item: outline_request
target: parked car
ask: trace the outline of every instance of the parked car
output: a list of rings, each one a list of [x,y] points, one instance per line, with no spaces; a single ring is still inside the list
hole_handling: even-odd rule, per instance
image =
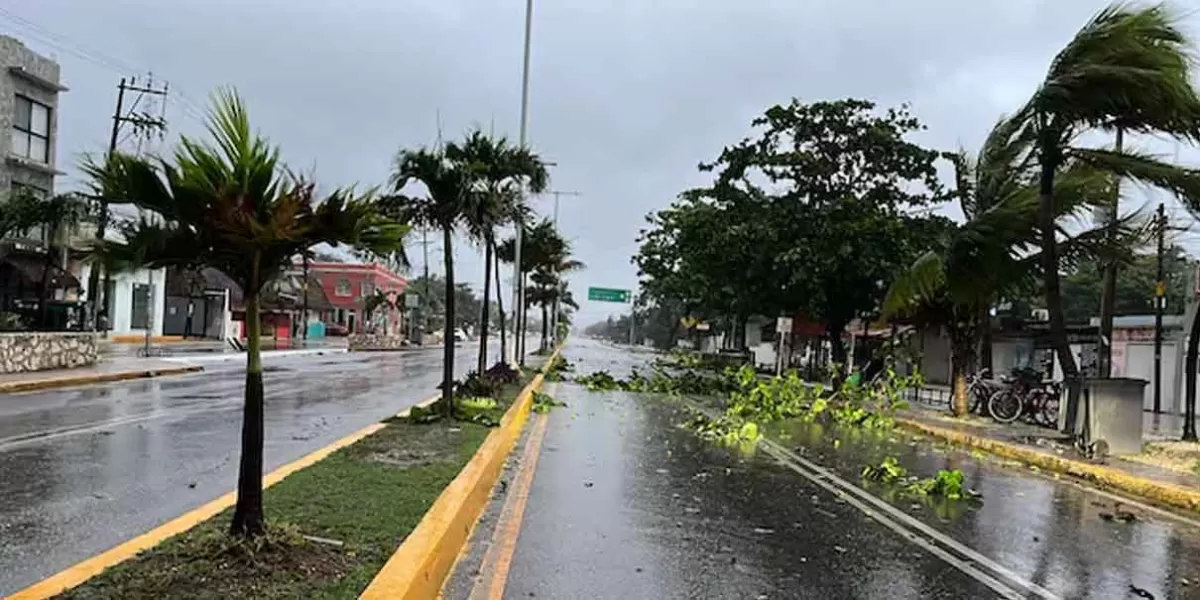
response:
[[[455,341],[458,342],[462,342],[467,341],[468,338],[466,334],[461,328],[457,328],[454,333]]]
[[[325,326],[326,336],[347,336],[349,332],[348,328],[344,325],[336,323],[326,323]]]

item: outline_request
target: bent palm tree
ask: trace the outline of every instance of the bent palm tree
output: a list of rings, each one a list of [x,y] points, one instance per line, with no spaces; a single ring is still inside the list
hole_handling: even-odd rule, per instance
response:
[[[208,266],[222,271],[242,288],[246,307],[247,360],[237,500],[231,526],[233,535],[256,536],[264,531],[262,500],[263,443],[263,372],[261,360],[260,294],[264,285],[290,265],[292,257],[319,243],[355,245],[383,254],[399,248],[407,227],[381,218],[373,199],[340,190],[318,200],[313,183],[282,175],[278,149],[251,130],[246,111],[234,91],[219,92],[206,126],[213,142],[203,142],[183,137],[171,160],[151,160],[117,154],[92,174],[102,179],[114,202],[130,203],[145,211],[142,217],[123,226],[123,242],[100,242],[98,251],[107,255],[109,264],[136,264],[152,268]]]
[[[496,240],[496,230],[508,223],[519,222],[521,215],[520,183],[525,182],[530,192],[538,193],[543,192],[548,184],[548,174],[545,164],[537,155],[526,148],[510,146],[505,137],[493,138],[475,129],[462,144],[450,143],[446,149],[446,157],[467,173],[472,183],[472,191],[480,195],[471,205],[464,216],[470,236],[483,244],[485,252],[484,268],[483,315],[490,315],[490,295],[492,264]],[[481,340],[477,369],[480,373],[487,368],[487,348],[488,318],[481,321]],[[499,290],[500,282],[498,277],[495,285]],[[501,356],[506,352],[502,346]]]
[[[454,349],[456,320],[453,248],[453,234],[475,199],[471,196],[468,173],[448,160],[443,150],[420,148],[415,150],[401,150],[395,160],[391,183],[395,195],[388,198],[386,212],[401,221],[441,229],[443,236],[444,282],[443,373],[441,388],[440,410],[445,417],[453,415]],[[428,194],[418,197],[402,195],[402,190],[412,181],[418,181],[426,187]]]
[[[990,327],[988,309],[1002,294],[1028,282],[1031,267],[1036,267],[1037,258],[1028,252],[1038,241],[1038,194],[1032,178],[1031,139],[1021,134],[1021,121],[1002,119],[992,130],[978,156],[973,159],[964,152],[948,155],[955,168],[958,201],[967,220],[952,230],[940,249],[925,253],[890,285],[884,304],[884,317],[902,316],[945,327],[950,337],[953,393],[952,411],[961,417],[969,410],[966,376],[975,362],[975,345],[982,337],[985,346],[990,343],[985,333]],[[1108,186],[1108,178],[1084,165],[1076,165],[1061,177],[1055,187],[1061,202],[1056,218],[1072,214],[1091,199],[1098,199]],[[1094,232],[1084,232],[1071,241],[1071,249],[1090,242]]]
[[[1059,170],[1076,161],[1117,176],[1141,181],[1167,189],[1186,199],[1200,198],[1200,175],[1134,152],[1084,148],[1071,145],[1081,133],[1098,128],[1118,127],[1125,133],[1164,133],[1176,137],[1200,139],[1200,101],[1190,81],[1192,59],[1189,41],[1179,26],[1179,18],[1162,5],[1139,9],[1117,4],[1104,9],[1089,21],[1054,59],[1045,79],[1019,114],[1034,137],[1038,171],[1039,218],[1042,270],[1051,335],[1064,376],[1069,382],[1067,429],[1073,432],[1079,392],[1079,371],[1068,345],[1061,292],[1055,218],[1058,213],[1055,180]]]

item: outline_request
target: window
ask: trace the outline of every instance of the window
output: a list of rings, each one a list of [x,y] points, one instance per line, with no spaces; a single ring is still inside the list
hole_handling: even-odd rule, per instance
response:
[[[49,163],[50,135],[50,107],[21,96],[16,96],[15,111],[13,126],[11,152],[18,156],[43,163]]]
[[[351,285],[349,279],[342,278],[337,281],[335,289],[335,296],[351,296]]]
[[[151,291],[149,284],[133,283],[132,288],[131,317],[130,329],[146,329],[149,325],[149,312]]]
[[[371,295],[374,290],[374,286],[372,281],[367,280],[362,282],[360,292],[362,297],[366,297]]]

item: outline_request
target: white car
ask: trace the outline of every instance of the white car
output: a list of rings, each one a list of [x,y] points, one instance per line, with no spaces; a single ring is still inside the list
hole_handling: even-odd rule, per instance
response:
[[[465,342],[468,338],[465,332],[460,328],[454,330],[454,337],[456,342]]]

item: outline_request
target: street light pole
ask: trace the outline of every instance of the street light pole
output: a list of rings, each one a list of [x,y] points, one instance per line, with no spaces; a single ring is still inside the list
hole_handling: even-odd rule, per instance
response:
[[[523,357],[517,348],[521,341],[519,337],[521,333],[520,323],[524,310],[522,294],[523,282],[523,273],[521,268],[523,227],[523,223],[517,222],[514,243],[514,290],[513,294],[514,320],[514,326],[513,363],[523,362]],[[529,93],[529,81],[533,0],[526,0],[522,82],[519,139],[519,146],[523,149],[527,147],[528,99]]]

